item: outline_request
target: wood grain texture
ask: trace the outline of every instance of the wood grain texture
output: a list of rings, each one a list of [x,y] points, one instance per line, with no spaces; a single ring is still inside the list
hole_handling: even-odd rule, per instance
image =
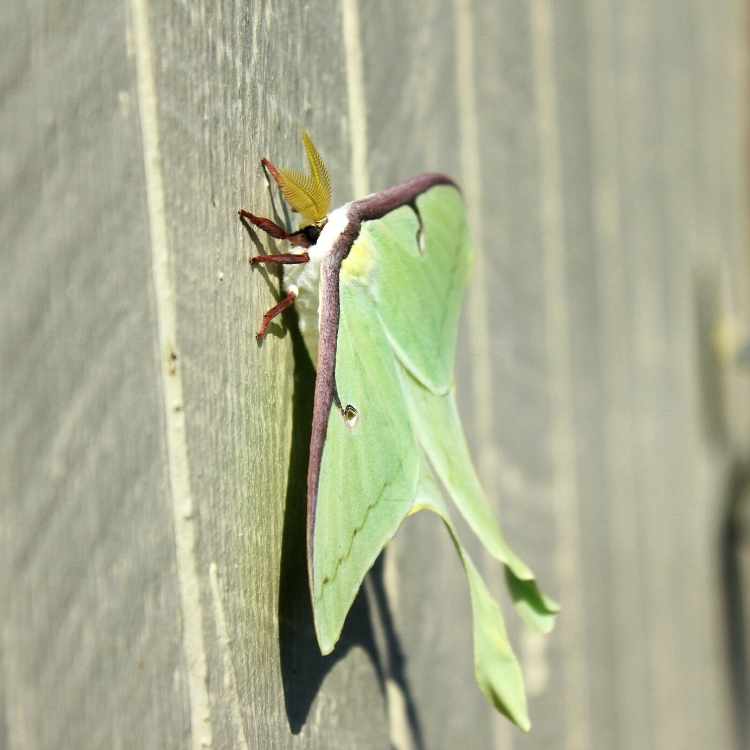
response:
[[[78,8],[39,4],[1,11],[14,15],[3,52],[2,113],[3,148],[2,271],[2,418],[2,634],[5,737],[0,744],[12,748],[117,747],[129,741],[141,747],[180,746],[189,728],[189,708],[179,636],[180,621],[162,425],[148,239],[137,112],[125,36],[125,10],[90,3]]]
[[[729,305],[740,322],[750,320],[746,169],[746,4],[632,0],[379,2],[195,2],[61,5],[40,0],[0,9],[0,231],[3,241],[0,347],[0,747],[11,748],[455,748],[736,748],[747,730],[736,723],[743,706],[728,638],[748,635],[728,626],[722,549],[730,506],[742,530],[748,514],[740,508],[750,436],[748,380],[722,371],[711,340],[716,317]],[[480,254],[459,340],[458,392],[474,457],[510,540],[563,607],[558,630],[547,640],[526,634],[508,606],[508,623],[528,681],[533,732],[524,737],[489,709],[473,679],[469,606],[463,574],[443,528],[431,517],[410,518],[368,579],[334,655],[320,658],[312,629],[304,554],[304,491],[313,373],[291,315],[273,327],[262,349],[253,340],[260,317],[279,294],[279,278],[248,266],[247,257],[271,244],[248,233],[235,218],[238,207],[268,214],[272,204],[258,160],[300,166],[302,127],[309,129],[329,167],[337,204],[427,170],[451,173],[465,187]],[[468,545],[495,592],[503,593],[501,572],[472,544]]]
[[[304,539],[304,480],[313,375],[297,337],[276,324],[262,349],[253,339],[262,311],[273,304],[279,280],[261,271],[252,273],[246,259],[258,249],[235,216],[240,205],[261,213],[270,211],[270,201],[258,162],[263,155],[289,167],[301,163],[300,129],[310,128],[322,153],[335,155],[328,162],[338,199],[350,193],[341,110],[346,108],[343,54],[318,54],[315,75],[303,76],[306,36],[340,38],[340,7],[332,2],[313,10],[303,6],[208,4],[153,8],[150,23],[155,52],[161,155],[177,305],[178,347],[183,376],[188,462],[200,527],[200,562],[208,670],[218,678],[210,699],[212,732],[216,746],[233,746],[244,739],[250,747],[329,747],[336,742],[363,747],[382,747],[388,737],[383,698],[377,677],[378,668],[364,600],[354,613],[340,650],[329,660],[320,657],[312,628],[305,574]],[[206,572],[215,564],[215,587],[205,590]],[[225,621],[226,640],[216,625]]]

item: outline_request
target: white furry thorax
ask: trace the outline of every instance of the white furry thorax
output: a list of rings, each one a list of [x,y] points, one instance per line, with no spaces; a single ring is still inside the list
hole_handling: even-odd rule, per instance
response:
[[[320,275],[321,265],[330,254],[338,238],[349,222],[348,214],[349,204],[345,204],[330,213],[316,244],[307,249],[310,259],[306,264],[284,266],[284,287],[287,292],[295,292],[297,296],[295,305],[299,318],[299,327],[313,363],[317,368],[319,326],[320,288]]]

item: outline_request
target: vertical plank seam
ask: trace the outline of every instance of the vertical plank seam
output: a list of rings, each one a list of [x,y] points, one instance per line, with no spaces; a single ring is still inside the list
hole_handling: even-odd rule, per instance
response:
[[[748,36],[748,21],[745,0],[728,4],[730,8],[727,12],[735,21],[729,28],[740,31],[734,35],[727,27],[714,31],[713,35],[725,41],[733,36],[732,41],[725,44],[723,52],[718,54],[723,89],[721,93],[724,117],[708,119],[714,127],[717,120],[725,124],[722,129],[714,128],[720,137],[708,139],[718,145],[720,152],[715,161],[719,166],[718,183],[723,175],[732,173],[738,155],[732,147],[738,145],[740,153],[744,156],[748,150],[747,72],[748,62],[746,41]],[[716,239],[716,252],[731,276],[722,303],[726,311],[738,321],[739,335],[746,338],[750,306],[750,275],[748,271],[746,247],[750,224],[747,202],[748,170],[745,166],[734,180],[726,181],[740,197],[731,199],[732,204],[723,215],[732,213],[735,219],[728,222],[729,241],[725,241],[721,235]],[[747,425],[750,411],[746,388],[735,381],[729,386],[728,405],[734,417],[732,425]],[[734,443],[740,437],[739,445],[744,448],[747,432],[742,429],[739,434],[733,433]],[[726,129],[726,124],[735,122],[732,129],[741,131],[738,141]],[[723,201],[713,217],[716,222],[721,222]],[[732,108],[726,101],[738,101],[744,103]],[[716,25],[716,16],[712,14],[708,23]],[[731,114],[739,115],[735,121]]]
[[[589,22],[589,89],[592,160],[592,213],[594,242],[599,251],[599,269],[596,280],[598,302],[601,310],[603,335],[604,389],[607,406],[603,413],[605,473],[610,515],[607,527],[612,568],[612,584],[619,594],[611,597],[610,614],[615,644],[632,625],[632,621],[620,616],[623,609],[632,611],[633,582],[639,579],[621,575],[640,557],[631,547],[638,544],[628,532],[632,523],[631,499],[636,494],[630,482],[626,485],[622,477],[632,477],[634,464],[632,443],[628,433],[632,415],[621,407],[621,393],[627,390],[629,375],[618,356],[624,336],[618,322],[627,318],[619,291],[624,273],[618,239],[621,234],[620,198],[616,175],[609,162],[617,158],[618,127],[614,76],[610,60],[612,40],[607,22],[609,7],[598,0],[587,0],[586,12]],[[634,726],[632,720],[628,723],[626,694],[628,683],[623,674],[623,660],[628,656],[616,647],[612,656],[613,672],[607,686],[611,690],[617,724],[608,728],[608,737],[627,738],[626,728]]]
[[[580,593],[579,520],[575,439],[572,408],[572,378],[570,361],[569,316],[566,300],[564,226],[564,209],[562,200],[561,159],[556,103],[557,96],[553,56],[554,32],[550,0],[532,0],[532,45],[534,85],[536,97],[541,189],[541,232],[544,261],[543,271],[545,298],[547,350],[551,369],[552,434],[551,447],[556,480],[554,487],[559,535],[558,558],[562,601],[566,612],[560,635],[566,660],[564,676],[567,702],[565,747],[571,750],[590,748],[588,691],[583,648],[583,604]]]
[[[471,372],[472,409],[479,449],[478,462],[479,473],[485,486],[498,487],[496,476],[504,462],[498,460],[493,425],[493,410],[487,406],[493,402],[492,368],[488,344],[490,337],[481,202],[481,179],[479,120],[476,98],[476,80],[474,63],[475,35],[474,5],[472,0],[453,0],[456,54],[455,69],[455,83],[458,103],[461,181],[475,250],[473,274],[476,280],[468,301],[468,313],[472,362]],[[510,726],[505,720],[495,715],[491,724],[496,747],[510,747],[512,740]]]
[[[661,305],[662,341],[656,348],[663,359],[659,388],[668,384],[673,408],[664,409],[664,398],[660,399],[660,444],[666,448],[659,464],[659,497],[651,495],[649,505],[676,509],[687,502],[694,510],[668,519],[661,532],[651,526],[654,559],[662,563],[671,580],[675,571],[671,560],[691,560],[679,566],[678,582],[669,581],[667,593],[681,603],[660,613],[658,624],[650,629],[650,639],[656,643],[654,679],[657,697],[654,705],[659,719],[654,732],[655,746],[704,747],[723,744],[721,727],[714,726],[717,710],[704,710],[704,693],[716,690],[716,670],[706,670],[700,690],[691,678],[705,663],[700,647],[684,649],[686,643],[711,643],[704,628],[705,617],[697,616],[685,623],[684,613],[700,611],[706,600],[701,578],[706,566],[700,564],[691,570],[701,552],[704,525],[700,517],[705,505],[702,489],[708,469],[700,442],[700,387],[695,364],[702,343],[696,335],[695,279],[700,259],[693,156],[696,152],[695,125],[690,116],[695,77],[689,74],[694,57],[663,45],[654,70],[662,106],[656,110],[655,125],[660,132],[657,162],[665,183],[672,187],[664,191],[659,236],[662,246],[650,254],[659,258],[666,251],[669,264],[661,267],[658,300]],[[683,13],[657,11],[653,21],[658,45],[672,24],[695,21],[695,12],[689,3]],[[678,684],[689,685],[676,711],[673,687]],[[655,601],[664,601],[667,585],[656,589]],[[690,39],[690,30],[683,27],[682,33]],[[684,712],[694,718],[685,722]],[[684,124],[674,129],[675,120]],[[685,50],[694,49],[689,42]],[[653,321],[649,328],[653,337]]]
[[[492,369],[488,351],[489,333],[487,292],[484,280],[486,276],[481,208],[481,169],[479,155],[479,129],[475,90],[474,51],[474,14],[471,0],[454,0],[456,39],[456,82],[459,116],[461,180],[475,251],[473,275],[479,281],[472,290],[468,304],[468,313],[470,321],[472,362],[472,383],[474,418],[477,428],[477,442],[481,446],[479,460],[480,472],[486,484],[495,462],[490,459],[493,438],[492,409],[486,407],[492,400]]]
[[[148,0],[130,0],[137,75],[137,86],[152,257],[153,280],[158,331],[163,404],[176,551],[176,561],[183,623],[182,642],[188,678],[192,745],[195,750],[212,747],[211,715],[207,683],[207,661],[203,630],[200,580],[198,570],[196,515],[190,484],[190,475],[180,367],[171,361],[171,352],[176,353],[176,292],[170,272],[170,262],[158,124],[158,109],[149,24]]]
[[[367,128],[367,110],[364,81],[358,0],[342,0],[341,5],[345,52],[349,126],[351,147],[351,170],[354,198],[361,198],[370,193],[367,149],[368,145]]]

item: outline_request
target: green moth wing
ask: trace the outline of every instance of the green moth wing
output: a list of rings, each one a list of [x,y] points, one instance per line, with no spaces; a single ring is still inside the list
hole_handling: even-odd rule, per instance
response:
[[[477,680],[490,701],[523,728],[528,728],[522,677],[506,635],[499,609],[458,540],[437,487],[430,464],[453,502],[492,555],[504,563],[511,597],[523,619],[544,632],[552,627],[557,606],[537,589],[532,572],[507,545],[473,469],[456,408],[453,390],[453,370],[459,316],[471,262],[471,249],[462,197],[452,181],[439,175],[424,175],[346,206],[321,236],[320,246],[328,242],[320,267],[319,341],[313,425],[308,476],[308,566],[316,634],[323,654],[332,651],[362,580],[381,551],[410,512],[425,508],[438,513],[447,525],[467,573],[472,602]]]
[[[341,283],[340,316],[336,364],[336,387],[343,409],[350,408],[347,415],[337,408],[331,408],[327,421],[327,435],[320,472],[312,548],[313,556],[311,572],[313,606],[319,643],[323,653],[330,652],[339,636],[345,618],[365,574],[411,508],[418,480],[418,450],[398,376],[397,365],[382,327],[360,285]]]

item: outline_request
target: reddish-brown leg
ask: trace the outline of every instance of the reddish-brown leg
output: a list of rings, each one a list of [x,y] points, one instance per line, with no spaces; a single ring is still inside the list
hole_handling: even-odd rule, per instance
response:
[[[287,233],[284,229],[269,219],[256,216],[241,208],[238,213],[241,218],[248,221],[274,238],[277,239],[289,241],[291,245],[302,247],[310,247],[310,241],[304,232]]]
[[[309,262],[309,255],[306,251],[302,253],[289,253],[253,256],[249,259],[250,265],[255,265],[261,263],[292,264],[303,264]]]
[[[271,220],[263,217],[259,217],[241,208],[238,212],[239,216],[261,229],[276,239],[286,239],[288,234],[283,228],[276,224]]]
[[[256,340],[260,344],[264,339],[271,321],[294,303],[297,293],[290,291],[281,301],[271,308],[264,314],[260,328],[256,336]]]

